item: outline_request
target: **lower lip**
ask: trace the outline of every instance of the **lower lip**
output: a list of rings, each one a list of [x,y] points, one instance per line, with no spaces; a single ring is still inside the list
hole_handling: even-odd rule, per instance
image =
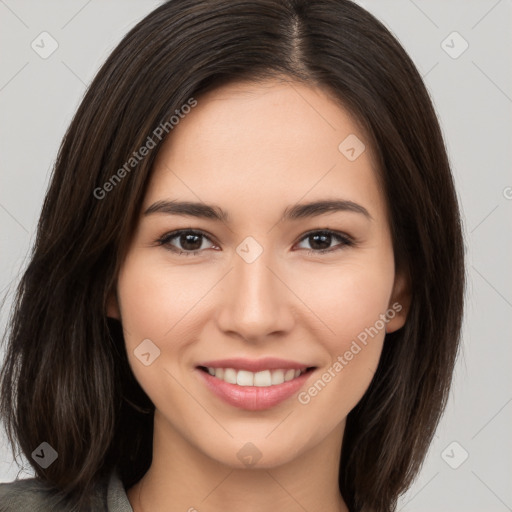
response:
[[[250,386],[241,386],[234,384],[228,383],[223,380],[219,379],[200,369],[196,369],[200,374],[208,388],[219,397],[229,404],[242,409],[254,411],[264,410],[276,406],[298,392],[313,371],[310,370],[291,380],[280,384],[266,387]]]

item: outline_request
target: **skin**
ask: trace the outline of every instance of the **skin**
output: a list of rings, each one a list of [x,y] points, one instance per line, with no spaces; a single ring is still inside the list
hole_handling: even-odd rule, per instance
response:
[[[385,332],[382,328],[307,405],[299,402],[296,395],[265,411],[246,411],[223,402],[204,385],[195,366],[205,361],[230,357],[257,359],[269,356],[298,361],[317,368],[301,390],[306,390],[346,352],[360,333],[373,325],[397,301],[403,308],[384,327],[390,333],[405,323],[409,295],[404,277],[396,273],[386,203],[379,183],[370,145],[355,161],[349,161],[337,147],[351,133],[363,141],[368,140],[356,121],[322,90],[292,82],[276,81],[229,84],[198,98],[198,104],[174,129],[160,150],[142,207],[140,220],[119,274],[116,294],[109,300],[108,315],[122,320],[129,362],[138,381],[155,405],[153,463],[143,479],[126,492],[135,512],[216,511],[348,511],[338,489],[339,462],[346,417],[367,390],[381,355]],[[142,214],[147,208],[159,200],[186,200],[218,205],[230,215],[227,222],[162,213]],[[372,219],[353,211],[336,211],[313,217],[279,222],[286,207],[319,199],[346,199],[365,207]],[[187,228],[202,231],[206,237],[196,240],[197,255],[182,256],[169,249],[193,252],[179,235],[163,246],[156,241],[169,232]],[[248,264],[235,250],[247,236],[253,237],[264,250],[256,260]],[[305,235],[308,231],[330,229],[354,238],[356,244],[349,247],[333,236],[322,244]],[[160,355],[146,367],[133,352],[144,339],[149,339],[160,349]],[[248,468],[236,455],[250,441],[262,455],[256,465]],[[331,248],[331,253],[318,253],[321,248]]]

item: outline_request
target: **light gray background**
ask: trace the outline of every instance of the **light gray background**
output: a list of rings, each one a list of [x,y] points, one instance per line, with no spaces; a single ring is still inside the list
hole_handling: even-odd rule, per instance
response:
[[[511,231],[512,208],[511,139],[512,80],[510,62],[512,44],[512,4],[510,0],[366,0],[359,2],[379,18],[401,41],[424,77],[436,107],[447,144],[463,212],[467,250],[468,286],[462,353],[458,361],[451,399],[420,476],[400,502],[399,511],[490,512],[512,511],[511,469],[512,465],[512,390],[510,373],[512,312]],[[56,1],[0,0],[0,123],[0,293],[8,293],[6,307],[10,305],[14,288],[30,249],[49,176],[63,134],[88,85],[111,50],[131,27],[161,2],[154,0],[78,0]],[[18,471],[2,434],[0,438],[0,482],[34,475]],[[59,45],[53,54],[44,60],[30,46],[43,30],[49,32]],[[451,57],[462,49],[465,41],[451,34],[456,30],[470,46],[457,58]],[[6,308],[0,319],[0,330],[5,328]],[[456,470],[451,467],[460,464],[466,451],[470,455]]]

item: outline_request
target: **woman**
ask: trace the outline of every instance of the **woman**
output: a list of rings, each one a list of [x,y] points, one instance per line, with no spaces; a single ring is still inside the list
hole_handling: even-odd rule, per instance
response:
[[[232,1],[170,0],[148,15],[118,45],[93,81],[63,141],[41,215],[34,252],[20,285],[7,338],[0,408],[14,452],[18,445],[35,469],[37,478],[0,485],[0,510],[98,510],[142,512],[164,510],[265,510],[392,511],[420,468],[447,400],[459,340],[464,292],[464,258],[459,212],[448,160],[434,109],[417,69],[391,33],[365,10],[348,0]]]

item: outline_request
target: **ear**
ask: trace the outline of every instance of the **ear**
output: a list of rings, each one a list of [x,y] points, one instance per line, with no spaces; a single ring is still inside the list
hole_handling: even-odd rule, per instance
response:
[[[116,292],[115,287],[110,293],[107,300],[106,311],[107,317],[113,318],[121,321],[121,315]]]
[[[396,274],[392,292],[388,307],[388,311],[392,314],[387,315],[389,319],[386,326],[386,333],[391,333],[401,328],[405,323],[410,307],[411,299],[410,282],[405,273],[401,272]]]

